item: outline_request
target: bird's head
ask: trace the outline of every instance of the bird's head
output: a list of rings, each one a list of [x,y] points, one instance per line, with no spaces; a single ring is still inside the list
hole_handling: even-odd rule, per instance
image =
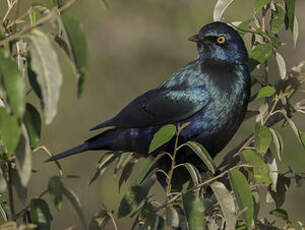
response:
[[[248,56],[246,48],[244,43],[242,39],[238,33],[230,26],[224,23],[220,22],[214,22],[209,24],[208,24],[201,28],[198,34],[196,34],[190,37],[189,40],[197,43],[198,50],[199,54],[199,58],[202,63],[207,62],[215,63],[240,64],[247,64],[248,60]]]

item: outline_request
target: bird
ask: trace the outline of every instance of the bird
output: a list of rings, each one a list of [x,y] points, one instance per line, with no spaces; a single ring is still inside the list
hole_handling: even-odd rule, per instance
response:
[[[243,40],[235,29],[223,22],[212,22],[202,27],[197,34],[191,36],[188,40],[197,44],[198,58],[176,71],[163,83],[158,87],[148,91],[133,100],[114,117],[95,126],[90,130],[95,130],[103,128],[109,128],[87,140],[75,147],[51,157],[46,161],[53,161],[86,151],[97,150],[106,150],[122,152],[134,152],[144,157],[149,155],[148,150],[154,134],[163,126],[167,124],[177,125],[190,122],[181,132],[179,138],[179,143],[184,143],[188,141],[194,141],[203,145],[209,153],[213,157],[225,147],[239,128],[245,116],[250,96],[250,75],[248,67],[248,53]],[[177,154],[177,163],[190,162],[200,167],[200,161],[194,153],[185,150],[184,152]],[[156,155],[162,151],[172,152],[174,147],[174,139],[157,149],[154,153]]]

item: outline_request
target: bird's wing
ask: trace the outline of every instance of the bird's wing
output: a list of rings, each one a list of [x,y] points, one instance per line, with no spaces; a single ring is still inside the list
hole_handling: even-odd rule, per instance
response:
[[[181,89],[163,88],[163,87],[151,90],[136,98],[118,113],[115,117],[100,124],[90,130],[94,130],[99,128],[111,126],[131,128],[159,125],[175,122],[182,121],[193,115],[205,107],[210,99],[208,91],[202,86],[195,86],[187,88]]]

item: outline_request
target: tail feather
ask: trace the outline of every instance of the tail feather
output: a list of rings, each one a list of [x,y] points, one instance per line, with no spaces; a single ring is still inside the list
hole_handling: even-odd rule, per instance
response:
[[[63,152],[53,156],[46,160],[45,162],[48,162],[56,160],[63,158],[79,153],[89,150],[89,146],[87,142],[84,142],[84,143],[80,145]]]

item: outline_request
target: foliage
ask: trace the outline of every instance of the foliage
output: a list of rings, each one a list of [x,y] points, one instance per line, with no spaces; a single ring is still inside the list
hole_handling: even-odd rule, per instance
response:
[[[294,45],[298,38],[298,23],[295,13],[295,0],[254,0],[253,16],[247,20],[231,24],[243,36],[251,38],[249,67],[252,72],[253,100],[257,106],[256,121],[251,135],[225,155],[222,162],[217,165],[203,146],[192,141],[178,145],[179,133],[189,124],[180,124],[176,127],[171,124],[162,127],[154,136],[149,148],[149,154],[171,140],[175,139],[175,147],[172,153],[161,153],[154,157],[150,154],[143,162],[142,167],[129,190],[123,198],[117,213],[118,217],[133,216],[135,221],[132,229],[158,229],[177,228],[194,230],[205,229],[292,229],[289,214],[283,207],[287,191],[293,180],[300,186],[304,178],[304,173],[297,173],[290,169],[286,172],[278,171],[278,164],[281,160],[284,147],[284,142],[277,128],[271,127],[278,123],[291,127],[301,145],[305,146],[305,133],[297,128],[292,118],[296,113],[304,113],[304,99],[294,104],[292,98],[305,79],[305,60],[287,71],[285,59],[278,51],[285,44],[280,37],[280,32],[284,29],[292,31]],[[117,230],[113,211],[103,207],[91,220],[89,226],[77,195],[64,185],[66,180],[59,162],[55,162],[58,167],[59,175],[53,176],[49,179],[48,187],[36,198],[27,198],[27,188],[32,172],[31,153],[41,149],[52,155],[44,145],[40,145],[41,123],[41,110],[44,114],[44,122],[49,125],[56,115],[61,86],[63,77],[55,46],[63,50],[74,69],[77,80],[77,96],[83,92],[88,61],[85,34],[82,26],[76,18],[66,12],[75,0],[59,1],[53,0],[51,5],[34,2],[24,15],[11,15],[12,10],[19,7],[19,2],[7,0],[8,5],[0,30],[0,158],[1,163],[0,182],[0,213],[5,223],[0,225],[0,229],[51,229],[53,218],[44,196],[48,194],[58,212],[62,209],[63,199],[70,201],[81,221],[84,229],[101,229],[110,221]],[[122,171],[119,186],[128,179],[136,159],[136,155],[132,153],[105,153],[98,163],[95,174],[90,183],[96,180],[112,163],[116,162],[115,173]],[[190,163],[178,165],[174,162],[181,147],[186,147],[193,151],[207,168],[207,172],[200,174],[198,169]],[[155,200],[149,192],[159,174],[166,175],[166,186],[163,203]],[[284,221],[283,226],[266,218],[258,219],[259,204],[265,200],[274,204],[270,211],[271,215]],[[214,12],[214,20],[222,20],[224,12],[234,0],[217,0]],[[273,85],[268,72],[268,62],[274,56],[280,73],[277,80]],[[169,172],[155,167],[157,162],[166,156],[171,162]],[[26,102],[27,96],[32,90],[40,101],[41,109]],[[188,180],[179,186],[173,181],[182,169],[189,174]],[[13,186],[20,200],[24,203],[24,208],[17,212],[15,208]],[[110,7],[106,0],[100,0],[106,9]],[[303,223],[299,222],[300,227],[304,229]],[[266,195],[259,194],[262,189]]]

